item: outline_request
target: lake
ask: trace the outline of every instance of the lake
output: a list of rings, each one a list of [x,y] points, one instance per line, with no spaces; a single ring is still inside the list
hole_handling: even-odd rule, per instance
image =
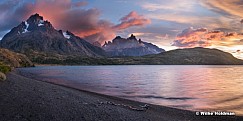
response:
[[[35,75],[35,78],[50,82],[68,86],[75,88],[119,97],[143,102],[188,110],[228,111],[232,111],[239,115],[243,115],[243,66],[225,66],[221,65],[217,66],[193,65],[130,65],[126,66],[40,66],[33,68],[21,68],[17,70],[31,75]]]

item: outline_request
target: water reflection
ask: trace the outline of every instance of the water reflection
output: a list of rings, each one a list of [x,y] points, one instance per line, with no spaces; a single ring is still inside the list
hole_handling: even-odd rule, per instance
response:
[[[243,66],[170,66],[146,66],[141,66],[71,66],[41,67],[20,69],[21,71],[36,74],[36,78],[40,78],[44,80],[77,88],[125,98],[150,103],[192,110],[222,110],[235,111],[238,115],[243,113],[243,88],[243,76],[242,74]]]

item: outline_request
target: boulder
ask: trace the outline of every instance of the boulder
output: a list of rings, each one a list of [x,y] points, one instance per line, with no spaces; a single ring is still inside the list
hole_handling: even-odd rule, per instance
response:
[[[0,72],[0,81],[5,81],[6,79],[6,75],[4,73]]]

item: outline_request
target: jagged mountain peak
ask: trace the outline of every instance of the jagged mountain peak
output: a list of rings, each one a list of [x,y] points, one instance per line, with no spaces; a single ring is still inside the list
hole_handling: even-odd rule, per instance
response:
[[[135,37],[132,33],[131,36],[128,38],[126,39],[133,40],[137,40],[136,37],[136,35]]]
[[[0,46],[14,51],[17,52],[23,53],[27,55],[34,56],[39,54],[41,56],[46,54],[50,55],[59,56],[59,55],[64,56],[88,56],[92,57],[101,56],[105,55],[105,53],[101,48],[94,46],[85,40],[75,35],[69,31],[56,30],[48,20],[44,20],[44,17],[43,17],[38,14],[33,14],[35,15],[31,15],[28,19],[12,29],[11,30],[10,32],[6,34],[0,42]]]
[[[112,41],[105,42],[105,44],[101,47],[109,54],[107,55],[114,56],[140,56],[150,54],[157,54],[161,52],[164,52],[164,50],[151,43],[143,42],[141,39],[137,40],[137,39],[132,33],[131,36],[128,38],[123,38],[119,36],[115,37]]]
[[[37,13],[33,15],[32,15],[28,18],[27,22],[32,22],[43,21],[44,20],[42,15],[41,17],[38,13]]]
[[[115,39],[122,39],[121,36],[116,36]]]
[[[26,29],[30,31],[37,30],[53,30],[54,28],[51,23],[47,20],[44,20],[43,16],[40,16],[40,15],[36,13],[37,14],[32,15],[25,21],[25,25],[29,25],[30,26]]]
[[[30,16],[27,20],[22,22],[21,24],[16,27],[12,29],[10,33],[12,34],[16,34],[18,35],[27,33],[31,31],[54,31],[54,27],[52,25],[49,21],[45,20],[44,19],[43,17],[36,13],[36,14]]]

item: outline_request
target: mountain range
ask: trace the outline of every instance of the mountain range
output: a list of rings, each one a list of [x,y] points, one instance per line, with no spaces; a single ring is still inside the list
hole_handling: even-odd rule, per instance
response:
[[[143,42],[141,39],[137,40],[137,39],[132,33],[130,37],[126,39],[119,36],[118,36],[111,41],[107,42],[109,43],[105,42],[105,43],[102,47],[107,53],[108,55],[112,57],[115,56],[140,56],[152,54],[157,54],[165,51],[165,50],[160,48],[155,45],[154,45],[151,43]]]
[[[79,57],[105,57],[106,55],[111,56],[138,56],[150,54],[156,54],[165,51],[152,44],[136,40],[135,36],[132,35],[130,38],[126,39],[119,38],[115,38],[111,44],[109,43],[104,45],[103,48],[96,46],[81,38],[68,31],[56,30],[48,20],[44,20],[44,18],[38,14],[34,14],[14,28],[1,39],[0,45],[1,47],[17,52],[26,54],[30,58],[42,57],[43,58],[47,57],[56,58],[63,58],[72,56],[74,57],[78,56]]]
[[[4,53],[8,51],[7,49],[19,53],[25,54],[27,56],[17,54],[17,56],[11,56],[19,60],[27,60],[23,63],[32,63],[27,59],[24,57],[28,56],[33,62],[37,63],[46,64],[69,64],[73,65],[77,64],[86,65],[100,65],[129,64],[155,64],[153,65],[169,64],[174,65],[174,64],[205,65],[214,65],[237,64],[243,64],[242,60],[236,58],[230,54],[216,49],[200,48],[178,49],[176,50],[166,51],[162,49],[151,43],[145,42],[140,39],[137,39],[133,34],[128,38],[123,38],[119,36],[115,37],[112,41],[105,42],[105,43],[102,47],[98,41],[92,44],[85,40],[77,36],[69,31],[64,31],[55,29],[49,21],[43,19],[43,17],[38,14],[34,14],[14,28],[8,33],[4,36],[0,42],[0,48],[7,48],[2,51]],[[0,58],[0,61],[9,56],[5,55]]]

